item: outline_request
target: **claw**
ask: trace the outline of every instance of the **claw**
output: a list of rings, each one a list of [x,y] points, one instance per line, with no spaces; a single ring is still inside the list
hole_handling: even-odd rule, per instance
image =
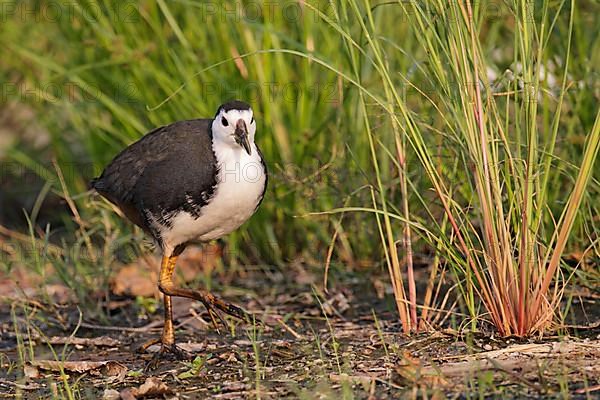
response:
[[[239,307],[229,303],[227,303],[215,297],[211,296],[206,299],[205,307],[207,302],[212,308],[215,308],[235,318],[239,319],[248,323],[252,323],[252,319],[248,313]]]
[[[218,325],[218,324],[215,318],[215,314],[219,319],[220,321],[223,325],[225,327],[227,326],[221,315],[212,308],[211,304],[205,301],[202,301],[202,302],[206,309],[208,313],[212,323],[213,327],[217,332],[220,336],[220,331]]]
[[[248,323],[252,323],[253,319],[248,313],[239,307],[228,303],[226,303],[219,299],[210,295],[211,296],[199,297],[199,299],[205,307],[211,319],[212,324],[219,335],[220,333],[216,319],[217,317],[222,325],[227,328],[228,325],[219,312],[223,312],[235,318],[239,319]]]

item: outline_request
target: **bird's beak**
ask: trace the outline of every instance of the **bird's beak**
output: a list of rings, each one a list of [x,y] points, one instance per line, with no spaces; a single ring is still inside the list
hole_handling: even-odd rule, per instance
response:
[[[245,122],[241,119],[239,119],[236,124],[235,134],[235,139],[238,144],[241,145],[248,154],[251,155],[251,147]]]

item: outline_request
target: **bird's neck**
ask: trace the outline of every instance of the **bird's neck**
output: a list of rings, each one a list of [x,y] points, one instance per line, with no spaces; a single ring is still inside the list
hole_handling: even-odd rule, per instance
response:
[[[246,151],[238,144],[232,144],[222,140],[217,139],[213,141],[213,151],[219,164],[224,164],[237,163],[246,164],[244,163],[259,161],[258,152],[255,143],[251,140],[251,155],[248,155]]]

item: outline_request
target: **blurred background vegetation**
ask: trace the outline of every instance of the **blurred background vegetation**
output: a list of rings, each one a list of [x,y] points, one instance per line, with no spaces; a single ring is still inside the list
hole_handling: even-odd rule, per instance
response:
[[[269,163],[270,185],[264,202],[255,218],[227,239],[226,265],[256,263],[282,266],[294,261],[323,267],[330,251],[333,265],[343,268],[387,268],[389,245],[380,234],[382,221],[371,211],[357,212],[360,208],[383,210],[402,215],[402,201],[407,198],[412,222],[420,227],[412,239],[412,251],[428,266],[436,253],[442,256],[435,235],[451,235],[441,204],[409,140],[405,139],[405,176],[398,171],[397,132],[390,114],[401,112],[386,106],[390,87],[396,88],[453,200],[461,209],[461,224],[480,225],[471,167],[459,130],[451,130],[445,118],[456,118],[443,105],[461,96],[460,82],[441,87],[435,75],[453,66],[442,57],[436,66],[422,41],[425,30],[437,35],[445,29],[434,6],[405,7],[398,2],[368,2],[286,1],[281,2],[173,0],[138,1],[2,1],[0,31],[2,96],[0,100],[0,216],[4,249],[3,270],[25,261],[41,274],[45,263],[51,263],[65,282],[85,298],[89,288],[105,287],[113,263],[131,261],[145,246],[142,234],[116,216],[108,204],[87,192],[87,184],[116,153],[154,127],[178,120],[212,116],[220,103],[235,97],[251,103],[257,116],[257,141]],[[475,2],[474,13],[489,94],[529,86],[515,33],[524,14],[536,25],[543,21],[551,28],[544,39],[539,80],[539,110],[535,120],[542,138],[551,135],[558,96],[564,94],[547,193],[547,222],[559,218],[582,160],[586,139],[594,123],[600,97],[600,26],[597,22],[600,5],[593,1],[557,2],[513,2]],[[600,169],[596,164],[564,254],[586,254],[598,260]],[[596,263],[576,271],[583,282],[598,276]],[[431,26],[417,25],[414,12],[423,12]],[[403,220],[391,219],[391,230],[402,233]],[[565,88],[561,87],[567,53],[570,61]],[[549,240],[552,230],[540,232],[539,241]],[[519,117],[506,101],[506,116]],[[402,196],[401,181],[408,182],[407,197]],[[382,64],[390,74],[388,81],[382,81]],[[400,234],[395,242],[402,253]]]

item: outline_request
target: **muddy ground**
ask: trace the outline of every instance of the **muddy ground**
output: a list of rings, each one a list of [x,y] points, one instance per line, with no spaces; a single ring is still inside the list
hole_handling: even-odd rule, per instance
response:
[[[451,314],[431,332],[407,336],[401,334],[385,275],[375,276],[371,273],[334,273],[328,294],[320,291],[322,271],[309,272],[295,267],[285,271],[268,268],[253,268],[239,273],[224,285],[213,279],[214,292],[254,313],[263,323],[247,324],[226,318],[228,327],[220,326],[217,334],[201,304],[187,299],[174,299],[174,308],[178,344],[190,354],[190,361],[167,358],[153,371],[144,370],[158,346],[151,347],[149,353],[139,354],[134,351],[142,342],[160,335],[162,323],[160,302],[124,294],[99,300],[95,307],[76,305],[73,300],[50,304],[45,296],[3,296],[0,307],[0,398],[78,398],[133,399],[137,398],[226,399],[251,398],[347,398],[370,399],[413,398],[560,398],[567,396],[584,399],[600,397],[600,325],[599,294],[589,290],[579,290],[579,325],[543,337],[526,340],[494,337],[493,332],[474,334],[461,333],[460,317]]]

